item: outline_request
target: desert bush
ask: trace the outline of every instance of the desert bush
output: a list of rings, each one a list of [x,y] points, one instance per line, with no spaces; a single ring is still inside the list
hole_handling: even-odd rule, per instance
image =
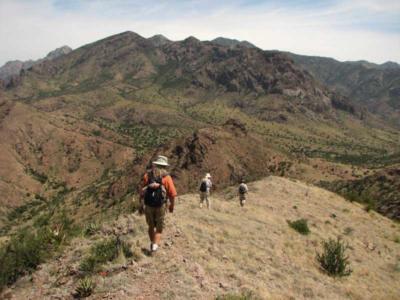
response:
[[[6,285],[14,282],[22,275],[30,272],[36,268],[39,264],[43,262],[48,255],[48,251],[52,248],[52,240],[50,230],[45,228],[36,233],[30,232],[29,230],[25,229],[20,230],[16,235],[11,238],[9,242],[0,248],[0,289]]]
[[[365,197],[363,200],[364,204],[365,202],[365,208],[364,206],[365,211],[369,212],[371,210],[376,210],[377,206],[377,204],[375,200],[370,197]]]
[[[79,280],[77,286],[75,290],[75,296],[78,298],[83,298],[87,297],[91,295],[94,289],[94,284],[91,278],[90,277],[86,277]]]
[[[307,220],[305,219],[298,219],[300,220],[292,221],[287,221],[290,227],[292,228],[301,234],[306,235],[310,233],[309,226],[308,228]]]
[[[337,240],[331,239],[327,241],[323,241],[323,253],[317,253],[316,257],[322,268],[328,275],[333,276],[346,276],[350,275],[352,271],[349,266],[349,258],[345,254],[345,252],[348,247],[339,237]]]
[[[217,300],[255,300],[259,299],[254,293],[250,291],[245,291],[247,292],[237,293],[231,293],[223,295],[218,296],[214,299]]]
[[[92,130],[92,134],[95,136],[100,136],[101,135],[101,131],[99,130]]]
[[[91,236],[95,234],[99,229],[99,225],[93,222],[89,222],[91,223],[86,224],[84,228],[83,233],[86,236]]]
[[[123,241],[121,241],[121,248],[123,253],[126,258],[129,258],[133,256],[134,254],[131,249],[130,244],[127,243]]]
[[[33,224],[34,227],[42,227],[48,225],[49,225],[50,220],[51,216],[49,213],[44,213],[35,218]]]
[[[130,249],[130,245],[116,237],[96,243],[90,250],[90,255],[84,258],[81,262],[79,267],[82,272],[87,273],[91,273],[97,270],[99,266],[107,262],[112,261],[118,256],[121,251],[125,257],[131,257],[133,254]]]
[[[36,207],[40,206],[43,202],[39,200],[35,199],[34,200],[26,203],[21,206],[15,208],[8,213],[7,217],[9,221],[11,221],[22,218],[25,215],[23,214],[28,215],[23,219],[30,219],[32,216],[32,210]]]
[[[29,175],[30,175],[36,180],[43,184],[48,180],[48,178],[46,174],[40,173],[40,172],[33,169],[29,167],[25,169],[25,172]]]
[[[350,227],[346,227],[344,230],[344,234],[346,235],[350,235],[354,230],[354,229]]]
[[[36,227],[26,228],[19,229],[10,239],[9,241],[0,246],[0,289],[6,285],[15,282],[21,276],[34,270],[39,264],[43,262],[56,251],[57,251],[67,237],[72,234],[71,227],[71,220],[67,218],[65,214],[60,214],[62,215],[54,217],[54,221],[50,225],[49,216],[45,217],[46,221],[41,224],[36,224]]]

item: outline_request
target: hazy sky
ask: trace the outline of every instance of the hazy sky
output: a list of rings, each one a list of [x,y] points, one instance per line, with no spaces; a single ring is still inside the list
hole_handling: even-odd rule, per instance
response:
[[[7,61],[16,59],[25,60],[31,58],[36,59],[44,56],[50,51],[63,45],[75,48],[105,37],[128,30],[133,31],[145,37],[160,33],[173,40],[181,40],[191,35],[203,40],[209,40],[221,36],[250,41],[259,47],[265,49],[276,49],[302,54],[333,57],[339,60],[367,60],[380,63],[390,60],[400,62],[400,0],[351,0],[302,1],[286,0],[281,1],[243,0],[168,0],[163,1],[105,0],[0,0],[0,65]]]

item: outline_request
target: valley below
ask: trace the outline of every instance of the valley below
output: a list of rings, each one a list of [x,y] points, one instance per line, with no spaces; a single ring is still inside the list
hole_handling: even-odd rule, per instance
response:
[[[79,271],[80,261],[96,243],[114,237],[125,241],[133,254],[128,258],[122,254],[89,276],[97,285],[91,298],[124,299],[213,299],[232,294],[264,299],[396,299],[400,296],[395,284],[399,280],[400,161],[399,98],[397,93],[400,71],[395,65],[371,65],[334,62],[327,59],[297,56],[279,51],[264,51],[251,44],[222,38],[211,41],[201,41],[193,37],[180,41],[171,41],[161,36],[146,39],[133,32],[124,32],[75,49],[65,48],[58,54],[25,66],[18,74],[3,78],[0,87],[0,260],[0,288],[5,299],[72,298],[78,280],[87,276]],[[167,155],[179,196],[176,214],[171,215],[166,239],[159,257],[147,257],[141,248],[146,246],[144,218],[137,215],[138,186],[147,167],[158,154]],[[318,269],[314,255],[324,239],[339,236],[349,243],[353,274],[337,281]],[[212,173],[216,205],[213,211],[200,211],[197,207],[197,192],[200,180],[207,172]],[[235,187],[243,177],[250,185],[249,204],[241,210],[235,199]],[[289,227],[287,220],[306,218],[311,226],[311,235],[303,237]],[[354,83],[350,80],[365,75],[370,79],[379,78],[379,88],[370,93],[362,79]],[[36,253],[33,260],[12,257],[10,253],[18,253],[23,257],[32,252]],[[150,282],[160,281],[160,287],[153,291]],[[91,226],[95,227],[93,236],[85,234]],[[332,78],[335,69],[344,77]],[[163,266],[159,274],[156,269],[158,264]]]

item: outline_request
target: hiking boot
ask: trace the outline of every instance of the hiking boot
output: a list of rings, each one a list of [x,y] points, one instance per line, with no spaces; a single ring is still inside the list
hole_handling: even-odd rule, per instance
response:
[[[151,245],[151,251],[154,252],[158,250],[159,246],[158,245],[154,243],[154,244]]]

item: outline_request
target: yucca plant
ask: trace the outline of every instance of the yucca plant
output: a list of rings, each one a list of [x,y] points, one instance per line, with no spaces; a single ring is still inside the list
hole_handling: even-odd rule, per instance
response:
[[[84,277],[78,281],[78,284],[75,290],[77,299],[78,298],[83,298],[87,297],[91,295],[94,289],[94,283],[90,277]]]

